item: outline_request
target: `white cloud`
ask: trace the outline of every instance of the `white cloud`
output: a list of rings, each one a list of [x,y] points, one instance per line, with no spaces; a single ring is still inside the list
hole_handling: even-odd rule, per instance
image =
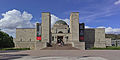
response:
[[[1,19],[0,20],[0,27],[2,30],[3,31],[7,33],[11,36],[15,37],[16,35],[16,28],[34,28],[35,23],[31,23],[30,21],[33,17],[32,14],[30,14],[24,11],[23,13],[15,9],[12,10],[2,14],[3,18]],[[61,19],[52,14],[51,15],[51,25],[53,25],[56,21],[60,20],[64,20],[68,25],[69,23],[69,19]]]
[[[59,20],[61,18],[56,17],[55,15],[51,14],[51,25],[54,26],[52,25],[56,23],[55,22]]]
[[[33,28],[34,26],[34,24],[29,21],[34,17],[32,15],[24,11],[23,13],[15,9],[12,10],[2,14],[3,18],[1,19],[0,20],[0,27],[2,30],[3,31],[9,34],[10,35],[14,36],[15,34],[15,29],[18,28]]]
[[[99,28],[107,28],[103,26],[98,26],[100,27],[96,27]]]
[[[91,28],[93,27],[88,26],[85,26],[85,28]]]
[[[108,27],[100,26],[95,28],[105,28],[105,33],[110,34],[120,34],[120,28],[116,28]],[[87,28],[92,28],[94,27],[86,26],[84,27]]]
[[[34,28],[34,23],[29,22],[31,21],[33,17],[32,14],[30,14],[24,11],[25,12],[21,12],[15,9],[12,10],[2,14],[3,18],[1,19],[0,20],[0,27],[2,30],[3,31],[14,37],[15,37],[16,29],[17,28]],[[105,28],[105,32],[108,33],[116,34],[120,34],[120,28],[114,28],[101,26],[96,28]],[[68,25],[70,24],[70,20],[68,19],[62,19],[52,14],[51,15],[51,25],[53,25],[56,21],[60,20],[64,20]],[[92,28],[94,27],[85,26],[85,28]]]
[[[117,5],[120,4],[120,0],[118,0],[113,4]]]
[[[70,24],[70,20],[68,19],[62,19],[69,25]]]
[[[0,19],[0,28],[5,29],[3,28],[7,29],[5,28],[9,29],[20,28],[22,27],[23,28],[29,27],[33,27],[33,24],[29,21],[34,17],[32,15],[24,11],[22,14],[20,11],[14,9],[12,10],[2,14],[3,17],[4,18]]]
[[[3,29],[1,30],[7,33],[11,36],[15,38],[16,34],[14,33],[16,33],[16,29]]]
[[[68,25],[70,24],[70,20],[68,19],[62,19],[52,14],[51,15],[51,26],[53,26],[54,25],[56,21],[61,20],[65,21]]]
[[[116,28],[108,27],[101,26],[96,28],[105,28],[105,33],[110,34],[120,34],[120,28]]]
[[[106,30],[106,33],[113,34],[120,34],[120,28],[116,28],[108,27],[104,30]]]

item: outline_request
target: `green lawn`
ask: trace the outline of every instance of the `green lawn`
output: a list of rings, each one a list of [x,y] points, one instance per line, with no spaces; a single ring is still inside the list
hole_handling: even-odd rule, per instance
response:
[[[0,49],[1,50],[30,50],[30,48],[2,48],[4,49]]]
[[[120,47],[116,47],[112,46],[113,47],[101,48],[90,48],[90,50],[120,50]]]

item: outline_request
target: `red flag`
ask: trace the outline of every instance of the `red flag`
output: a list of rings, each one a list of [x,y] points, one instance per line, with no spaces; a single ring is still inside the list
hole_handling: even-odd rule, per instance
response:
[[[80,37],[80,40],[84,40],[84,37]]]
[[[41,37],[37,37],[37,40],[41,40]]]

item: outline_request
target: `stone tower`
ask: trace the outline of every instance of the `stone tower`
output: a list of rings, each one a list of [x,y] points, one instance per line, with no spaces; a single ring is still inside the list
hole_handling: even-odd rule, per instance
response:
[[[46,12],[43,12],[42,15],[42,42],[50,42],[51,40],[51,17],[50,13]]]
[[[72,12],[70,16],[70,29],[71,37],[73,42],[79,42],[79,12]]]

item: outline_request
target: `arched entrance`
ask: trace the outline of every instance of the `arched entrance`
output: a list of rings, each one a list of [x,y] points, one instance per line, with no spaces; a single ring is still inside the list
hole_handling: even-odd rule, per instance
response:
[[[59,43],[58,40],[62,40],[63,42],[63,36],[57,36],[57,43]]]

